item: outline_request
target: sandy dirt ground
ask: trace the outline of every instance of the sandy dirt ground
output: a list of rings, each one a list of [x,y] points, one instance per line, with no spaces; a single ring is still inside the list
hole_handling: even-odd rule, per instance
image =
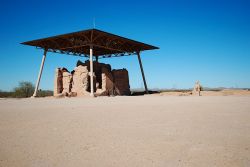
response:
[[[250,91],[248,90],[239,90],[227,89],[223,89],[225,90],[215,91],[201,91],[201,96],[250,96]],[[184,92],[180,91],[175,92],[171,91],[173,92],[169,91],[171,92],[165,92],[157,93],[154,95],[167,96],[193,96],[192,93],[192,91],[182,91]]]
[[[0,99],[0,167],[110,167],[129,167],[133,166],[144,167],[180,167],[250,167],[250,96],[165,96],[145,95],[147,96],[125,97],[72,98],[55,99],[51,98],[25,99]]]

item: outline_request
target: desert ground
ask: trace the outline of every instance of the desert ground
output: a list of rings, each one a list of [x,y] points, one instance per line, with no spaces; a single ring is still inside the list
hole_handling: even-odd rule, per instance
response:
[[[7,167],[101,167],[129,167],[134,166],[153,167],[177,167],[181,166],[190,167],[250,167],[250,96],[239,94],[221,94],[213,96],[209,93],[203,96],[167,95],[163,93],[157,95],[87,98],[66,98],[4,99],[0,99],[0,167]]]

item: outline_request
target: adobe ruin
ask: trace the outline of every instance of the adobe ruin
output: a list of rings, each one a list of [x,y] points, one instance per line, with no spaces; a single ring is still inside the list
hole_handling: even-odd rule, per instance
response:
[[[102,65],[106,67],[103,63],[96,71],[96,75],[94,76],[93,66],[99,66],[97,62],[93,63],[93,56],[97,60],[100,58],[104,58],[119,57],[137,55],[144,85],[146,93],[148,94],[148,90],[144,72],[141,59],[141,52],[149,50],[159,49],[158,47],[110,33],[96,29],[90,29],[86,30],[53,36],[20,43],[25,45],[34,46],[44,51],[38,76],[34,92],[32,97],[37,97],[37,94],[47,54],[49,52],[85,57],[89,59],[89,63],[83,63],[82,67],[77,68],[73,73],[69,73],[67,69],[57,68],[55,82],[55,95],[67,95],[71,96],[76,95],[89,94],[92,98],[94,94],[98,95],[107,94],[130,95],[128,75],[128,71],[124,69],[120,70],[103,69]],[[124,77],[120,77],[121,74]],[[106,82],[102,82],[103,79]]]
[[[201,93],[202,87],[199,81],[196,81],[196,82],[193,89],[192,94],[195,95],[201,96]]]
[[[90,94],[90,62],[88,61],[82,62],[78,61],[74,70],[70,72],[65,68],[57,68],[55,73],[54,90],[54,97],[65,96],[84,96]],[[94,76],[94,91],[96,96],[124,95],[130,95],[130,89],[128,71],[125,69],[114,69],[112,70],[109,64],[100,63],[95,61],[93,62]]]

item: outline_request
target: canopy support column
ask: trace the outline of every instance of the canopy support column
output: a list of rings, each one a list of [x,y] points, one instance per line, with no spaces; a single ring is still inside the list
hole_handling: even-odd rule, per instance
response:
[[[36,84],[35,90],[32,97],[36,97],[37,96],[37,92],[39,87],[41,77],[43,70],[45,59],[46,59],[47,49],[44,49],[44,52],[42,60],[40,67],[40,72],[39,70],[38,78]]]
[[[90,95],[90,96],[94,97],[94,84],[93,75],[94,77],[93,70],[93,47],[91,44],[90,49],[90,87],[91,85],[90,89],[91,87],[90,92],[91,90]]]
[[[148,90],[146,81],[143,68],[142,63],[140,56],[140,52],[137,52],[138,59],[141,71],[143,80],[146,93],[147,95],[149,93]]]

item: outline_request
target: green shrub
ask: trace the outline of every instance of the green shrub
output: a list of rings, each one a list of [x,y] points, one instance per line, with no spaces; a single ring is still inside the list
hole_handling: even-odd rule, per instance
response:
[[[14,89],[13,96],[19,98],[24,98],[31,97],[33,94],[35,88],[34,87],[32,83],[31,82],[23,81],[24,82],[19,82],[19,86],[15,88]]]
[[[24,98],[31,97],[33,94],[35,89],[33,84],[31,82],[23,81],[24,82],[19,82],[19,84],[15,89],[14,87],[13,91],[7,92],[9,91],[4,91],[0,90],[0,98]],[[53,96],[53,91],[49,90],[43,90],[39,89],[37,93],[37,97],[42,97]]]

